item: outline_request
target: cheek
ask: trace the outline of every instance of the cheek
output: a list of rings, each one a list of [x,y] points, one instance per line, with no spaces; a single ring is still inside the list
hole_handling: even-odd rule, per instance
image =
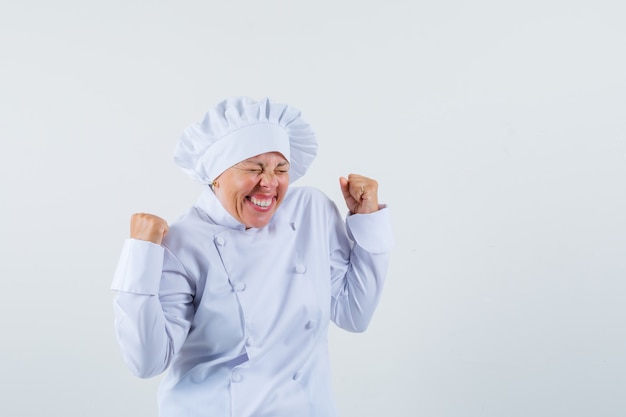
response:
[[[289,181],[288,179],[285,181],[280,183],[279,186],[279,191],[280,199],[284,198],[289,186]]]
[[[256,183],[255,178],[244,178],[237,182],[236,186],[236,190],[234,193],[238,199],[243,199],[253,191],[255,187]]]

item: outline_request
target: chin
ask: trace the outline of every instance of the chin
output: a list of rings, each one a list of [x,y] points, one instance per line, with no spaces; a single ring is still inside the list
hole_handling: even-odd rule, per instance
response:
[[[246,216],[241,216],[241,222],[249,227],[255,228],[259,229],[264,227],[269,224],[275,212],[275,209],[270,212],[266,212],[262,213],[256,212],[246,213]]]
[[[250,227],[258,229],[260,229],[268,225],[269,223],[269,221],[265,221],[267,222],[258,222],[250,223],[251,226]]]

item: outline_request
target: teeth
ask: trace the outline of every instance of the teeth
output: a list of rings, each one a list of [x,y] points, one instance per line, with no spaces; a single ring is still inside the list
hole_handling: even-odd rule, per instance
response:
[[[267,207],[271,204],[272,200],[273,199],[264,200],[260,200],[256,199],[253,197],[251,197],[250,200],[252,203],[261,207]]]

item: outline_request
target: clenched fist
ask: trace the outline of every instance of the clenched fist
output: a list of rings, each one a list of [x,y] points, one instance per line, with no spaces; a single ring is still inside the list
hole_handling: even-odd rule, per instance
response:
[[[378,185],[377,181],[358,174],[350,174],[347,178],[343,177],[340,178],[340,186],[347,206],[352,214],[365,214],[374,212],[379,210],[378,199]]]
[[[136,213],[131,216],[130,237],[135,239],[149,241],[160,245],[168,229],[168,225],[165,220],[155,215],[144,213]]]

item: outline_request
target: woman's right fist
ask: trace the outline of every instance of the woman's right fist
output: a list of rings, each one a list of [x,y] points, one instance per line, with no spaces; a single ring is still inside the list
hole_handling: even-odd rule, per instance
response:
[[[165,220],[155,215],[144,213],[136,213],[131,216],[130,237],[135,239],[149,241],[160,245],[168,229],[168,225]]]

